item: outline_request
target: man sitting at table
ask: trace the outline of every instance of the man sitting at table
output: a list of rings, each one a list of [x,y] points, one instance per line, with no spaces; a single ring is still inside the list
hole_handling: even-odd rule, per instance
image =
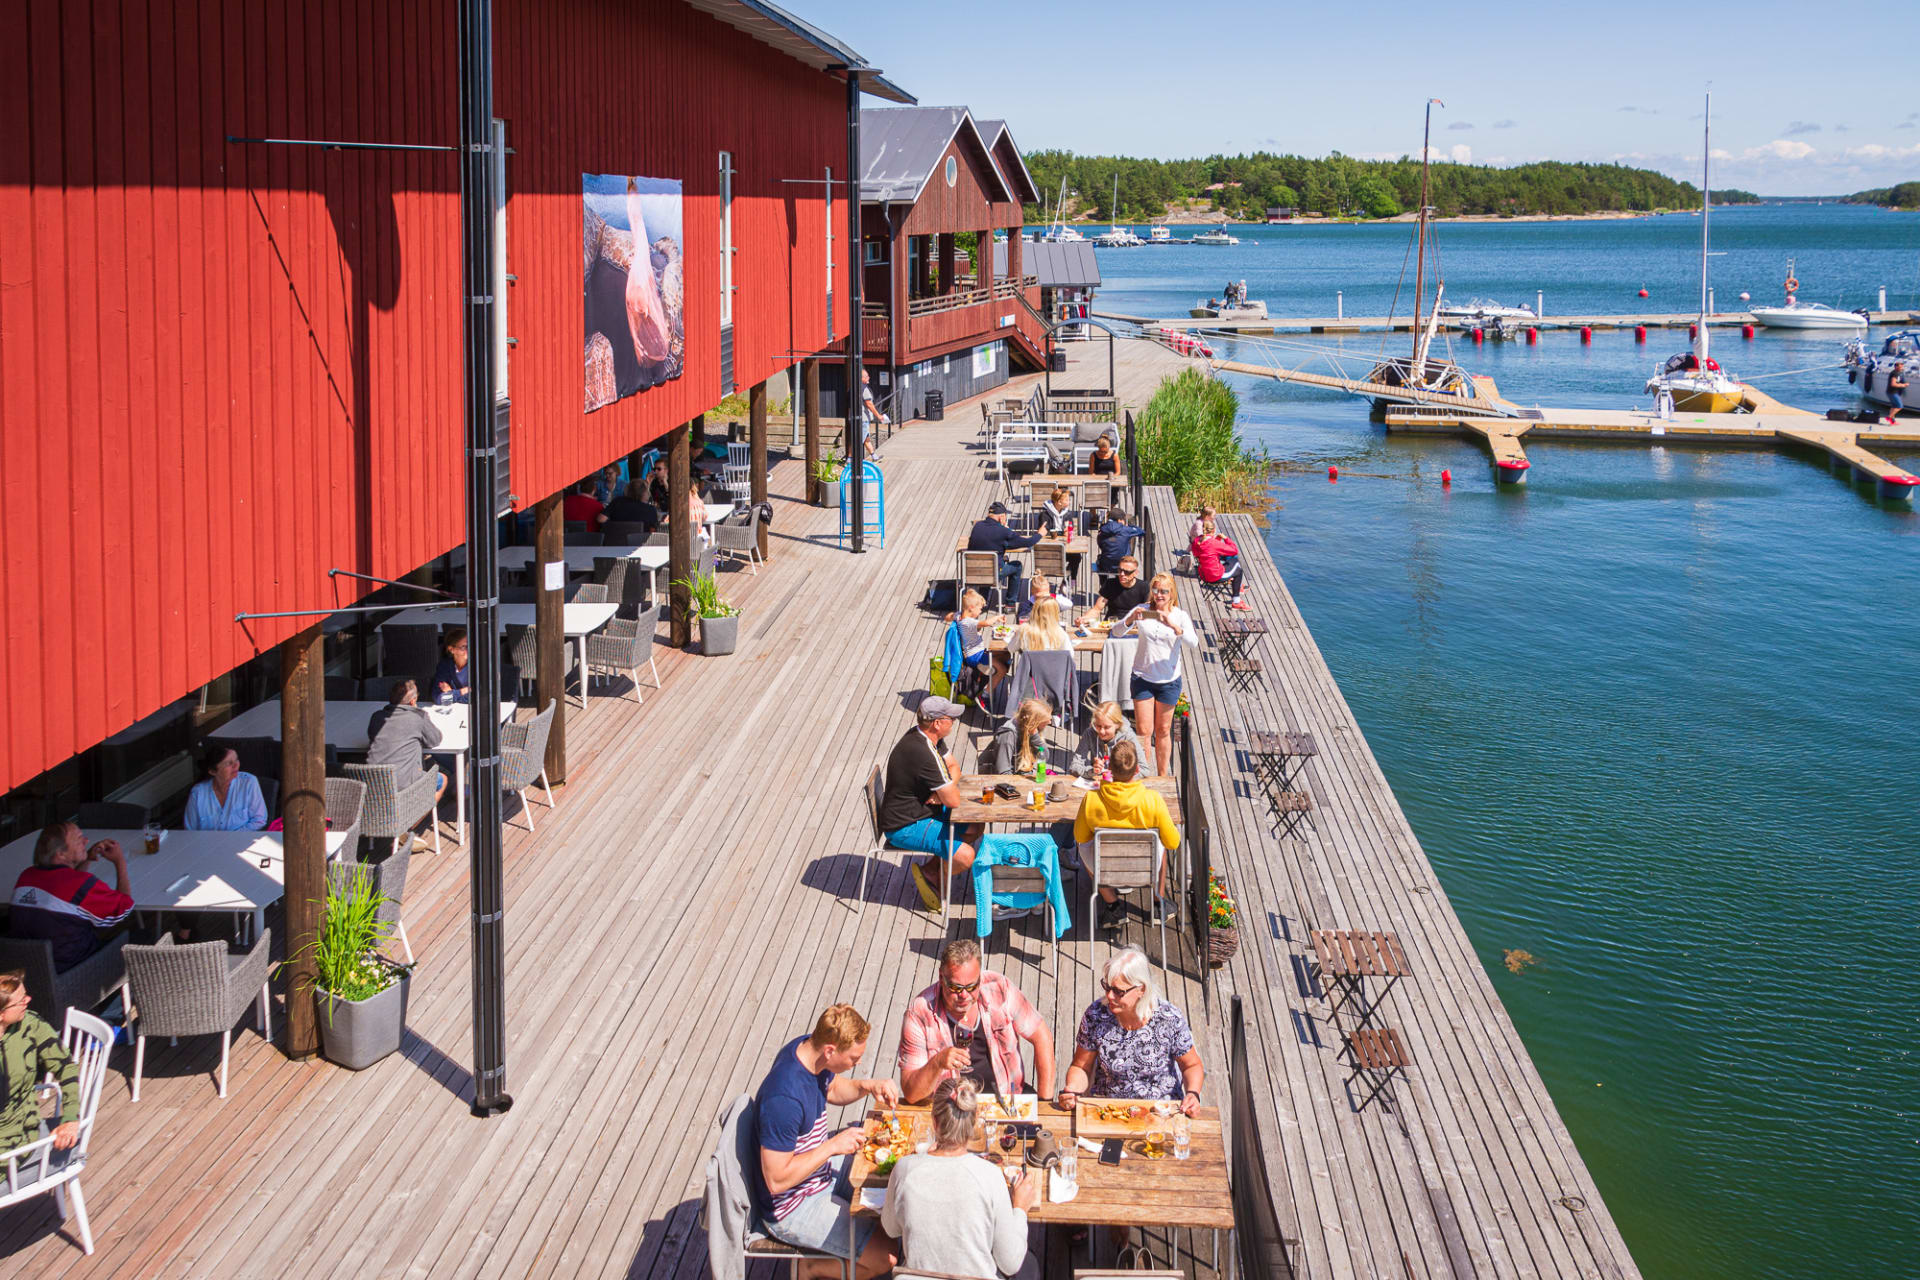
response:
[[[421,774],[424,754],[443,740],[440,729],[426,710],[418,705],[417,687],[412,679],[400,678],[390,687],[390,704],[373,713],[367,724],[369,743],[366,759],[368,764],[393,766],[396,793],[409,785]],[[441,773],[437,775],[436,804],[444,794],[447,784],[446,774]],[[432,845],[415,835],[413,848],[422,852]]]
[[[964,713],[962,706],[937,696],[928,696],[918,704],[917,723],[897,742],[887,761],[884,795],[880,807],[880,825],[890,846],[928,856],[910,868],[914,883],[928,912],[940,912],[942,902],[932,883],[939,875],[939,859],[950,857],[951,875],[963,878],[971,866],[982,829],[978,824],[951,831],[950,809],[960,802],[957,761],[941,744]]]
[[[970,530],[966,550],[971,551],[993,551],[1000,556],[999,575],[1003,588],[1017,597],[1017,587],[1020,576],[1020,563],[1009,556],[1009,552],[1031,548],[1041,539],[1041,534],[1027,536],[1016,533],[1007,526],[1011,511],[1004,503],[996,501],[989,508],[986,517],[974,524]]]
[[[78,823],[63,821],[50,824],[40,833],[35,845],[32,866],[20,872],[11,899],[11,936],[24,939],[44,939],[51,943],[55,969],[64,973],[104,948],[112,930],[127,918],[135,908],[126,856],[118,842],[107,838],[89,846]],[[113,865],[116,883],[112,889],[88,870],[98,860]]]
[[[647,499],[646,483],[637,479],[628,484],[623,495],[615,499],[608,507],[606,513],[609,523],[641,524],[648,535],[662,526],[660,510]]]
[[[914,997],[904,1014],[898,1056],[904,1100],[910,1103],[925,1101],[944,1078],[971,1077],[983,1092],[1011,1096],[1027,1091],[1018,1041],[1032,1043],[1037,1094],[1045,1099],[1053,1094],[1056,1055],[1050,1031],[1027,997],[1005,975],[982,970],[980,944],[970,937],[948,942],[940,953],[938,981]]]
[[[760,1157],[750,1175],[756,1214],[769,1235],[787,1244],[856,1260],[856,1276],[864,1280],[884,1274],[898,1262],[893,1240],[878,1232],[875,1216],[851,1216],[850,1161],[863,1139],[863,1128],[856,1125],[828,1135],[827,1105],[843,1106],[868,1096],[887,1108],[898,1104],[898,1089],[890,1079],[837,1079],[858,1065],[867,1047],[870,1025],[851,1005],[836,1004],[821,1013],[811,1034],[784,1044],[755,1095],[754,1120]],[[796,1277],[842,1276],[838,1262],[813,1261],[797,1265]]]
[[[1163,850],[1157,871],[1158,919],[1174,910],[1166,895],[1166,855],[1179,847],[1180,834],[1163,797],[1139,780],[1139,750],[1134,742],[1119,742],[1109,753],[1109,768],[1113,778],[1083,798],[1074,825],[1074,838],[1080,845],[1089,847],[1099,829],[1157,830]],[[1099,885],[1100,904],[1098,926],[1105,935],[1118,934],[1122,914],[1115,890]],[[1083,856],[1086,866],[1092,866],[1090,847]]]
[[[1098,556],[1094,569],[1104,578],[1116,574],[1120,560],[1131,553],[1134,540],[1143,535],[1144,530],[1129,523],[1126,509],[1116,503],[1108,512],[1108,519],[1099,529],[1097,534]]]
[[[1126,617],[1135,608],[1148,604],[1150,586],[1140,575],[1138,558],[1128,553],[1119,559],[1116,576],[1102,578],[1096,610],[1104,617],[1117,621]]]
[[[563,503],[563,521],[584,524],[588,532],[597,532],[608,518],[603,505],[592,493],[593,481],[580,481]]]

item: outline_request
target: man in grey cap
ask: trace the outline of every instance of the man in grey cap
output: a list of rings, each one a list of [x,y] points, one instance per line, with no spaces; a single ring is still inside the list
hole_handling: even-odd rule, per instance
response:
[[[987,515],[971,527],[966,550],[971,551],[992,551],[999,555],[999,575],[1004,589],[1016,600],[1019,596],[1020,563],[1009,557],[1008,552],[1030,548],[1038,542],[1042,535],[1023,536],[1008,528],[1010,509],[1003,503],[996,501],[989,507]]]
[[[928,855],[909,869],[924,904],[930,912],[939,912],[942,904],[933,882],[939,874],[939,859],[949,857],[952,876],[965,876],[975,856],[975,845],[983,829],[975,824],[953,831],[949,809],[960,802],[957,761],[942,743],[965,711],[960,705],[938,696],[927,696],[918,703],[917,721],[894,747],[887,761],[884,795],[879,810],[880,825],[889,846]]]

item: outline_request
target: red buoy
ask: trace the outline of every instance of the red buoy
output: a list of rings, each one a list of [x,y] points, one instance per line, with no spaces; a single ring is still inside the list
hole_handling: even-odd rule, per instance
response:
[[[1690,324],[1688,327],[1689,337],[1690,341],[1697,339],[1698,333],[1698,324]]]
[[[1337,481],[1339,472],[1337,465],[1329,465],[1328,470],[1328,477],[1330,482]]]
[[[1441,473],[1441,480],[1444,487],[1450,487],[1451,483],[1451,473],[1450,469],[1443,469]]]
[[[1472,339],[1475,345],[1479,345],[1483,343],[1484,339],[1484,331],[1480,328],[1476,328],[1472,330]]]
[[[1590,345],[1592,341],[1592,329],[1588,326],[1583,326],[1579,329],[1582,345]]]
[[[1526,339],[1528,345],[1537,345],[1538,336],[1538,332],[1536,328],[1529,327],[1526,331]]]
[[[1744,339],[1751,340],[1755,334],[1755,326],[1751,324],[1742,324],[1742,335]]]
[[[1649,291],[1645,288],[1641,288],[1638,292],[1638,297],[1643,298],[1647,298],[1649,295]]]
[[[1636,325],[1634,330],[1636,344],[1645,344],[1647,331],[1645,325]]]

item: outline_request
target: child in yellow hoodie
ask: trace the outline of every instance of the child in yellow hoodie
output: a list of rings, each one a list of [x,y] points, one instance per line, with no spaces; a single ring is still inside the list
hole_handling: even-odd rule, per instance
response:
[[[1113,781],[1104,783],[1084,797],[1074,823],[1074,839],[1083,846],[1091,842],[1098,829],[1157,830],[1163,848],[1169,853],[1180,846],[1180,834],[1164,798],[1138,779],[1139,756],[1136,744],[1122,741],[1114,747],[1109,760]],[[1119,931],[1121,914],[1116,891],[1105,886],[1097,886],[1101,902],[1098,924],[1103,933],[1112,935]],[[1174,909],[1166,894],[1166,866],[1164,857],[1158,869],[1157,919],[1163,919]]]

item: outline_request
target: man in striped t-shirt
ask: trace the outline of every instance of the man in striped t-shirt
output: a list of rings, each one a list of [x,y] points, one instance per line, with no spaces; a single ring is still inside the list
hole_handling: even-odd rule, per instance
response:
[[[837,1078],[857,1066],[867,1047],[870,1026],[851,1005],[840,1004],[823,1011],[812,1033],[783,1045],[755,1097],[755,1122],[760,1161],[754,1189],[756,1211],[769,1235],[787,1243],[858,1260],[855,1273],[863,1280],[887,1273],[898,1259],[891,1238],[874,1233],[878,1221],[870,1215],[853,1221],[848,1167],[862,1140],[859,1126],[829,1135],[826,1116],[827,1105],[845,1105],[867,1096],[890,1108],[900,1100],[892,1080]],[[840,1274],[832,1264],[809,1264],[798,1272],[802,1276]]]

